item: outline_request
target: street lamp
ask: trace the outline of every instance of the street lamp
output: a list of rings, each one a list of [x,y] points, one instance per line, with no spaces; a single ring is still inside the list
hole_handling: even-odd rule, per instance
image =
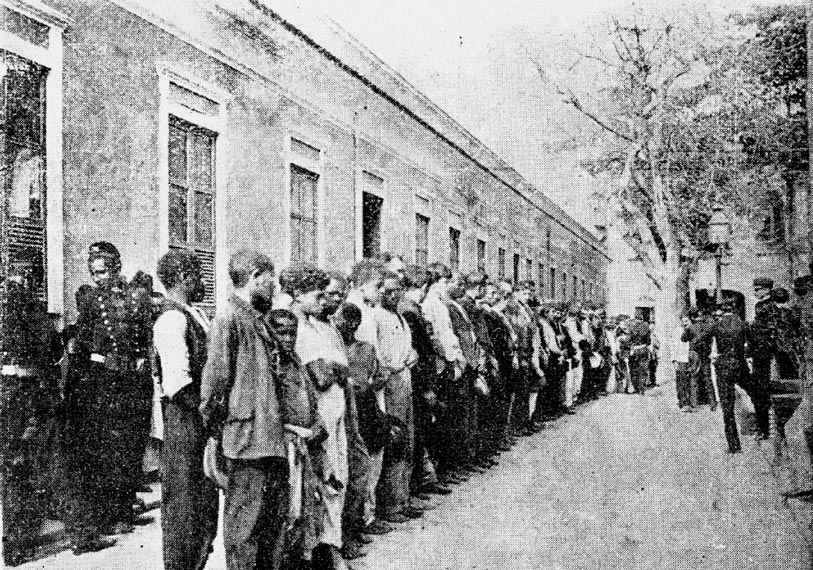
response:
[[[723,253],[730,240],[731,232],[731,223],[721,207],[715,207],[708,223],[708,239],[709,245],[714,247],[714,254],[716,262],[716,292],[715,301],[718,306],[722,303],[722,259]]]

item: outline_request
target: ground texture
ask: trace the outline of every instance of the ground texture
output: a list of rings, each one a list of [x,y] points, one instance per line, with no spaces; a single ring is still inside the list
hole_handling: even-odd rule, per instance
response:
[[[744,435],[742,455],[725,454],[721,415],[706,410],[688,415],[677,410],[672,385],[641,395],[613,395],[581,407],[578,414],[552,422],[544,432],[521,440],[513,450],[501,456],[499,466],[456,487],[454,494],[432,500],[435,507],[422,518],[399,526],[396,532],[378,538],[367,550],[369,555],[352,563],[356,570],[393,569],[544,569],[627,570],[708,569],[811,570],[810,504],[782,498],[767,459],[770,447]],[[120,538],[116,548],[77,557],[65,551],[22,565],[19,569],[111,569],[158,570],[162,568],[158,511],[154,522]],[[221,539],[206,569],[225,569]]]

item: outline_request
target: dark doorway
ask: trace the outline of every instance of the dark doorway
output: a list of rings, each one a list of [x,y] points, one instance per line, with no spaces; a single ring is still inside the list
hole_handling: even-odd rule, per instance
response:
[[[362,215],[362,253],[365,258],[377,257],[381,252],[381,226],[383,203],[383,199],[371,193],[363,192]]]

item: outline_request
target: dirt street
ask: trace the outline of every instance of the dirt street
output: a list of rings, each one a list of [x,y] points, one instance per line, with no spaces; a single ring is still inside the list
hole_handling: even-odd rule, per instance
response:
[[[579,414],[558,420],[542,433],[522,440],[511,452],[503,454],[499,466],[458,486],[452,496],[432,499],[437,506],[421,519],[400,525],[397,531],[376,539],[366,557],[351,564],[357,570],[392,569],[582,569],[586,570],[749,569],[810,570],[811,561],[810,509],[797,502],[793,510],[783,503],[759,443],[744,435],[742,455],[725,454],[721,415],[707,410],[688,415],[677,410],[672,385],[645,396],[613,395],[579,408]],[[108,551],[75,557],[68,551],[18,567],[22,570],[91,569],[160,569],[160,529],[157,521],[119,539],[119,545]],[[207,568],[217,570],[225,568],[221,540]]]

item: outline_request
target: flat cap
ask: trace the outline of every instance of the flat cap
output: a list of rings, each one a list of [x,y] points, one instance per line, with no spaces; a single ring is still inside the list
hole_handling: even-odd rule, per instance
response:
[[[769,289],[773,287],[774,283],[773,279],[766,277],[758,277],[753,280],[753,286],[756,287],[767,288]]]

